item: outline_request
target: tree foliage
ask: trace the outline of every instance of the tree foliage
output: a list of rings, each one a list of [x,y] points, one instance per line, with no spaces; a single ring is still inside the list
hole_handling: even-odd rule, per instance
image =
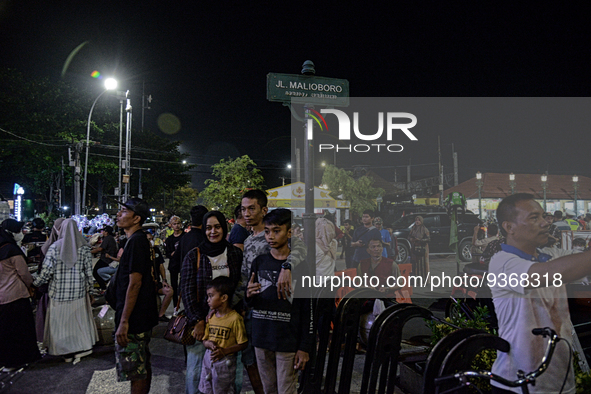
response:
[[[21,184],[29,191],[46,199],[50,212],[49,197],[53,189],[61,188],[64,203],[70,200],[73,180],[73,168],[69,166],[68,147],[80,146],[82,175],[84,171],[84,157],[88,114],[96,93],[79,89],[61,80],[55,81],[45,78],[26,76],[12,69],[0,69],[0,179]],[[92,115],[88,168],[87,205],[98,206],[99,193],[114,194],[114,187],[118,186],[119,158],[119,101],[115,100],[107,93],[97,102]],[[156,199],[157,194],[185,185],[191,178],[185,172],[191,168],[181,163],[184,156],[178,151],[179,144],[158,136],[151,132],[132,129],[132,166],[151,169],[142,173],[143,196],[149,201]],[[131,195],[137,195],[139,191],[138,170],[132,170]],[[62,181],[62,159],[64,163]]]
[[[376,210],[376,198],[384,193],[384,189],[372,187],[374,181],[371,177],[363,176],[357,179],[353,178],[352,172],[338,168],[333,165],[327,165],[323,173],[322,183],[327,185],[333,198],[340,196],[344,199],[351,202],[351,211],[360,215],[364,210],[369,209]]]
[[[253,189],[262,188],[264,179],[260,171],[256,167],[256,163],[246,155],[233,159],[223,159],[218,163],[212,166],[212,173],[215,178],[206,180],[206,188],[201,192],[200,196],[203,200],[205,205],[210,209],[214,208],[220,211],[229,218],[232,217],[234,209],[240,202],[241,195],[248,189]]]
[[[189,184],[185,185],[165,193],[163,197],[166,202],[163,211],[166,216],[178,215],[183,220],[190,220],[190,209],[197,204],[197,199],[199,194],[197,190],[192,188]]]

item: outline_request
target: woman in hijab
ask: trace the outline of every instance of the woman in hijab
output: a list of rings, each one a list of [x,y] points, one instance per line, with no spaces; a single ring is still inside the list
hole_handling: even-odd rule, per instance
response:
[[[50,355],[64,356],[67,362],[83,357],[92,353],[92,348],[98,339],[98,334],[94,321],[88,293],[93,286],[92,265],[92,259],[89,246],[79,231],[75,221],[71,219],[67,219],[62,223],[58,239],[48,248],[41,272],[34,280],[34,284],[38,286],[45,283],[49,283],[49,295],[50,301],[45,324],[44,343]]]
[[[415,275],[419,275],[424,278],[426,278],[427,274],[430,270],[429,263],[429,248],[428,243],[430,240],[429,230],[424,225],[422,216],[416,216],[414,225],[410,231],[409,238],[412,248],[412,270]]]
[[[320,218],[316,220],[316,276],[320,278],[334,275],[338,243],[335,238],[336,236],[335,227],[332,222],[325,218]]]
[[[219,276],[226,276],[231,278],[236,287],[241,277],[241,267],[243,256],[242,250],[226,241],[228,230],[225,216],[220,211],[210,211],[203,217],[202,228],[205,233],[205,241],[188,253],[182,263],[181,274],[181,296],[188,320],[187,327],[194,326],[193,335],[197,340],[196,344],[187,346],[187,371],[186,376],[188,392],[198,392],[203,357],[205,353],[205,348],[201,342],[205,329],[205,320],[209,310],[207,302],[206,287],[211,280]]]
[[[35,326],[33,314],[29,300],[31,287],[33,279],[28,270],[24,254],[16,243],[24,237],[21,231],[23,224],[13,219],[6,219],[0,225],[0,367],[4,367],[8,371],[34,361],[40,357],[35,336]]]
[[[36,297],[38,300],[37,309],[35,315],[35,320],[37,340],[39,342],[43,342],[46,315],[49,304],[48,288],[48,284],[44,284],[36,289]],[[58,240],[61,227],[65,219],[63,218],[59,218],[55,220],[49,237],[41,247],[41,262],[39,263],[37,273],[40,274],[45,256],[50,246]]]

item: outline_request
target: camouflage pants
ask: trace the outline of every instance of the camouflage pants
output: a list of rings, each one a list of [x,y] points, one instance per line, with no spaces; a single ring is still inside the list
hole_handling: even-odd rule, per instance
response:
[[[126,381],[133,381],[146,379],[151,371],[151,364],[150,362],[151,354],[148,346],[151,338],[151,332],[147,332],[136,334],[128,334],[128,343],[127,347],[123,347],[116,343],[115,346],[115,351],[117,374],[117,378],[119,382]]]

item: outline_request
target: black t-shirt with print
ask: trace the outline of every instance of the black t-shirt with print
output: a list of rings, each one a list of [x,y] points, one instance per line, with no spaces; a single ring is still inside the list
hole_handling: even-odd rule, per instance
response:
[[[269,252],[258,257],[252,262],[251,273],[255,274],[254,281],[260,283],[262,287],[259,294],[250,297],[247,301],[252,308],[252,342],[253,346],[277,352],[294,352],[301,350],[309,353],[312,349],[314,341],[312,326],[312,319],[311,298],[278,299],[277,292],[277,283],[282,263],[287,260],[277,260]]]
[[[125,302],[129,282],[130,274],[136,272],[142,274],[142,283],[135,306],[130,316],[129,323],[129,333],[134,334],[150,331],[158,322],[158,312],[157,307],[154,268],[152,257],[151,246],[144,232],[140,229],[133,234],[128,240],[124,249],[116,277],[116,291],[117,297],[115,323],[117,328],[120,322]]]

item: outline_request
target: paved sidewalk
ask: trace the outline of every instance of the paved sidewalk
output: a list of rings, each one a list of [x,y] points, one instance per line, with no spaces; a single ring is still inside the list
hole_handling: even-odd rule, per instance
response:
[[[60,358],[48,356],[34,365],[30,366],[18,378],[8,393],[15,394],[38,394],[42,393],[93,394],[129,393],[129,383],[116,383],[114,346],[95,346],[93,354],[82,359],[78,364],[66,363]],[[153,372],[152,393],[184,393],[185,365],[183,347],[169,342],[163,339],[167,323],[160,323],[154,330],[151,345]],[[432,307],[436,314],[441,316],[440,302],[436,304],[437,299],[450,297],[451,288],[441,288],[435,292],[416,290],[413,296],[413,303],[426,307]],[[432,274],[444,272],[449,275],[456,273],[455,259],[434,257],[431,261]],[[352,379],[351,393],[359,392],[365,356],[359,354],[356,358]],[[420,335],[428,335],[429,331],[421,319],[412,319],[405,329],[405,338]],[[245,373],[243,393],[247,393],[251,388]],[[337,270],[344,266],[344,260],[337,260]],[[167,315],[173,314],[171,306]]]

